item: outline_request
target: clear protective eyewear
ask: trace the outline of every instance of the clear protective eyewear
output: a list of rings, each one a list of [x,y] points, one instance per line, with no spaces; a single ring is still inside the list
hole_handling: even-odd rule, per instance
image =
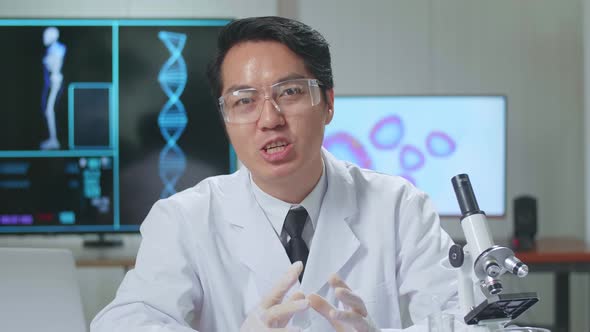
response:
[[[321,97],[320,82],[316,79],[303,79],[292,79],[276,83],[268,87],[271,93],[269,95],[264,91],[259,90],[255,88],[249,88],[231,91],[218,98],[220,112],[227,123],[250,123],[258,121],[263,108],[264,103],[268,100],[274,107],[278,111],[286,115],[293,114],[308,110],[320,103]]]

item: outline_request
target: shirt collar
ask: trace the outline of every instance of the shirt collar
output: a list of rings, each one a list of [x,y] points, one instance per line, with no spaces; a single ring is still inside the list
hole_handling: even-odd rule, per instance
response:
[[[277,234],[281,234],[285,218],[289,210],[293,207],[303,206],[307,211],[312,222],[313,228],[315,230],[317,226],[317,222],[319,215],[322,202],[328,186],[326,174],[326,167],[322,158],[322,174],[318,182],[314,188],[304,199],[300,204],[292,204],[276,198],[266,193],[255,184],[250,173],[250,181],[255,198],[271,223]]]

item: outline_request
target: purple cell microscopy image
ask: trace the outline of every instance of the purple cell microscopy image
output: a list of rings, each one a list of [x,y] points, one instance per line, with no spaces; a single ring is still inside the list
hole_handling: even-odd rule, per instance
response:
[[[370,135],[370,141],[377,149],[395,149],[400,143],[404,134],[404,129],[402,121],[400,117],[396,115],[392,115],[379,120],[371,130]]]
[[[454,140],[450,136],[443,132],[437,131],[432,131],[426,139],[426,146],[428,151],[432,156],[439,157],[447,157],[451,155],[456,149],[456,144]]]
[[[423,153],[417,148],[411,145],[406,145],[402,147],[401,152],[399,156],[400,160],[400,164],[403,170],[408,171],[414,171],[419,169],[423,167],[425,163],[425,158]]]
[[[324,138],[324,147],[337,157],[337,158],[350,161],[363,168],[372,169],[372,162],[367,152],[360,142],[350,134],[343,132],[339,132]]]

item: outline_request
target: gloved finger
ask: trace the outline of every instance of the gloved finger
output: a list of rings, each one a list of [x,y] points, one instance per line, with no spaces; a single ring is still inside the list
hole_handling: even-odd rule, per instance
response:
[[[301,330],[300,328],[292,327],[287,327],[285,328],[273,328],[267,329],[264,331],[281,332],[301,332]]]
[[[335,289],[336,297],[351,309],[364,317],[366,317],[368,313],[365,305],[363,300],[358,295],[354,294],[349,286],[336,274],[332,274],[328,281],[331,286]],[[338,292],[336,292],[336,288],[341,288],[348,291],[352,296],[348,296],[346,299],[338,297]]]
[[[301,273],[303,269],[303,264],[299,261],[292,264],[287,271],[279,281],[275,285],[269,294],[262,300],[260,305],[262,309],[267,309],[274,305],[281,303],[285,295],[288,291],[298,280],[298,278]]]
[[[288,301],[293,301],[305,299],[305,296],[303,292],[299,291],[297,291],[289,297]]]
[[[260,320],[268,327],[284,327],[295,313],[305,310],[309,307],[309,300],[305,299],[300,300],[289,301],[279,304],[273,306],[260,314]]]
[[[365,304],[361,297],[355,294],[350,290],[345,288],[337,287],[335,290],[335,294],[336,298],[346,305],[351,308],[351,310],[355,312],[365,318],[368,314]]]
[[[357,332],[364,332],[369,331],[369,326],[367,322],[364,317],[359,314],[355,312],[350,311],[334,310],[330,310],[330,317],[335,321],[337,321],[353,326]]]
[[[305,299],[305,295],[301,292],[298,291],[291,295],[285,303],[287,302],[291,302],[299,300],[303,300]],[[279,321],[277,326],[286,326],[289,321],[295,313],[294,313],[290,315],[286,315],[283,319]]]
[[[329,321],[336,331],[344,331],[344,326],[338,321],[333,319],[330,315],[330,311],[337,310],[333,306],[322,297],[316,294],[309,294],[307,298],[311,307],[319,313],[327,320]]]
[[[336,274],[332,274],[329,279],[328,282],[331,286],[331,287],[335,288],[339,287],[351,290],[351,288]]]

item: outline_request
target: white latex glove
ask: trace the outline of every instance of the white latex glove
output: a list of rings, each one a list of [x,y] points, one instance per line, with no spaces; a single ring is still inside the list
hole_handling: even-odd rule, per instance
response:
[[[336,298],[341,301],[348,310],[339,310],[333,306],[323,298],[316,294],[312,294],[308,295],[309,302],[310,306],[318,312],[331,323],[336,332],[376,332],[381,331],[375,325],[370,318],[363,300],[358,295],[354,294],[344,281],[334,274],[328,282],[332,288],[334,288]]]
[[[301,331],[298,328],[286,327],[289,321],[295,313],[302,311],[307,310],[309,306],[309,302],[301,292],[294,293],[287,301],[283,301],[284,296],[288,291],[297,281],[303,269],[303,264],[295,261],[281,279],[272,290],[248,316],[240,328],[240,332],[264,332],[268,331],[279,332],[292,332]]]

